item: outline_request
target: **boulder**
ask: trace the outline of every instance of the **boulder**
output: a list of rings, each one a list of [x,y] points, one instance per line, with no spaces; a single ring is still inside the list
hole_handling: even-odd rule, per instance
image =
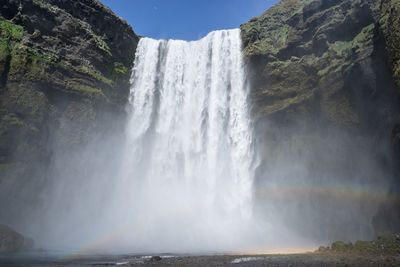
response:
[[[32,239],[30,238],[25,237],[19,233],[7,226],[3,225],[0,224],[0,253],[11,253],[30,250],[33,248],[34,243]]]

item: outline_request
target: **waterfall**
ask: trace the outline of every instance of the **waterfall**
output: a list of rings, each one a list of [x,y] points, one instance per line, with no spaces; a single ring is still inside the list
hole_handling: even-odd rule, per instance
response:
[[[125,129],[113,129],[115,133],[104,139],[93,138],[92,142],[71,154],[60,153],[56,158],[53,173],[54,180],[45,197],[45,207],[41,226],[35,239],[44,247],[89,254],[95,252],[129,253],[192,252],[243,251],[254,244],[255,229],[252,211],[253,160],[253,135],[249,113],[248,91],[241,51],[240,30],[224,30],[211,33],[199,41],[155,40],[142,37],[137,49],[132,77]]]
[[[150,240],[157,238],[166,248],[173,243],[181,244],[185,249],[192,245],[207,244],[208,248],[218,248],[218,243],[226,249],[234,249],[228,245],[242,238],[237,235],[247,227],[243,223],[251,218],[251,208],[253,169],[252,131],[249,113],[248,91],[241,51],[240,29],[212,32],[199,41],[161,40],[142,38],[138,46],[131,81],[131,88],[128,107],[129,119],[127,126],[127,141],[123,171],[124,181],[120,183],[123,194],[131,195],[138,218],[134,224],[141,229],[135,237]],[[136,193],[132,196],[132,187]],[[158,246],[153,242],[153,248]]]

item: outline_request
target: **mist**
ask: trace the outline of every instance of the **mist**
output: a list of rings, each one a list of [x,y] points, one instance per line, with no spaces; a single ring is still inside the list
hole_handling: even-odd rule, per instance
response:
[[[354,241],[359,240],[372,240],[377,234],[375,224],[378,210],[384,203],[392,201],[389,192],[393,164],[390,158],[390,143],[383,139],[377,142],[375,138],[368,134],[361,134],[336,127],[330,127],[319,122],[304,118],[297,122],[283,126],[271,121],[263,121],[258,126],[258,132],[263,134],[257,140],[261,149],[262,161],[257,170],[255,186],[255,208],[258,214],[267,221],[285,225],[303,237],[310,239],[319,244],[329,244],[334,240]]]
[[[155,40],[143,37],[138,47],[131,82],[131,91],[124,127],[92,138],[87,145],[66,153],[63,148],[56,148],[50,177],[54,179],[44,195],[44,209],[38,224],[42,229],[35,238],[43,247],[74,252],[140,253],[159,252],[204,253],[228,251],[241,251],[256,245],[259,238],[257,228],[263,229],[252,220],[252,186],[256,161],[252,142],[253,138],[248,101],[248,91],[241,52],[240,30],[215,31],[197,42]],[[64,135],[60,132],[55,142]]]

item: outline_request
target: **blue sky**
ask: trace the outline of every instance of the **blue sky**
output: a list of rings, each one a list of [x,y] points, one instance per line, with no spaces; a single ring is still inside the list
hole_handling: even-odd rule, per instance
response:
[[[168,38],[189,40],[193,40],[201,38],[209,32],[214,30],[236,28],[241,24],[262,13],[268,8],[277,2],[277,0],[100,0],[111,9],[119,16],[127,20],[137,34],[144,36],[155,38]]]

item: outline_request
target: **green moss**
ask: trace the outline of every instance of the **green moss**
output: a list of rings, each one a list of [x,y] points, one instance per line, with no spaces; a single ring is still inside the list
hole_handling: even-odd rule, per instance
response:
[[[0,37],[10,39],[17,40],[21,40],[23,36],[24,32],[23,26],[17,25],[9,21],[4,19],[5,18],[0,17]]]
[[[324,67],[326,68],[322,68],[318,71],[318,75],[322,78],[330,73],[340,72],[346,69],[352,62],[351,57],[356,53],[360,53],[367,48],[372,46],[373,38],[374,34],[375,26],[374,24],[370,24],[362,29],[352,40],[348,41],[337,41],[333,43],[329,44],[329,48],[327,52],[323,55],[323,59],[330,62]]]
[[[385,36],[386,43],[386,47],[388,52],[389,58],[393,72],[393,77],[400,91],[400,51],[399,47],[400,39],[400,27],[399,29],[400,21],[400,0],[388,0],[382,2],[381,11],[380,25],[381,29]]]
[[[9,43],[6,39],[0,38],[0,59],[4,58],[6,56],[4,55],[8,55],[10,51],[9,47]]]
[[[396,63],[398,64],[393,64],[395,65],[394,68],[394,78],[396,83],[399,89],[400,87],[400,62]]]
[[[256,113],[256,117],[262,116],[262,115],[275,113],[279,111],[287,109],[290,107],[297,106],[312,98],[315,92],[311,90],[303,94],[298,95],[294,97],[290,97],[277,101],[272,105],[267,106],[260,110],[259,111],[257,115]]]
[[[24,79],[31,80],[37,80],[46,79],[50,73],[48,71],[51,66],[55,65],[58,60],[57,56],[52,54],[46,53],[22,44],[18,44],[13,47],[11,54],[10,73],[11,79],[20,79],[19,75],[24,75]]]
[[[103,39],[103,38],[94,33],[91,29],[91,26],[85,22],[81,21],[81,26],[85,29],[87,33],[92,39],[97,48],[98,48],[106,53],[111,56],[112,55],[111,50],[107,44]],[[57,6],[51,4],[46,1],[42,0],[33,0],[34,4],[35,4],[51,13],[55,14],[59,12],[60,12],[60,8]]]
[[[13,115],[5,115],[3,119],[3,123],[4,125],[8,125],[13,127],[22,128],[20,127],[25,127],[26,125],[22,120],[17,117]]]
[[[370,24],[369,26],[364,27],[360,33],[353,39],[352,44],[354,50],[355,48],[356,52],[359,52],[364,49],[364,47],[371,45],[372,45],[374,34],[375,29],[375,25],[374,24]]]
[[[56,6],[49,3],[47,2],[49,1],[39,0],[33,0],[33,3],[39,6],[39,7],[48,11],[51,13],[57,13],[60,9],[60,8]]]
[[[14,43],[18,42],[22,39],[24,32],[23,27],[22,27],[0,17],[0,73],[3,73],[7,59],[10,56],[12,48],[14,44]]]
[[[10,54],[10,46],[8,41],[2,38],[0,38],[0,73],[2,73],[4,69],[4,65],[7,58]]]
[[[100,72],[96,70],[91,67],[82,65],[75,69],[81,73],[89,76],[103,83],[111,86],[115,84],[114,83],[112,80],[107,78],[100,73]]]
[[[353,244],[351,243],[346,243],[342,241],[337,241],[333,243],[332,242],[331,248],[333,251],[338,252],[344,252],[352,249],[353,248]]]
[[[278,61],[272,62],[268,65],[268,69],[272,70],[273,71],[277,71],[275,72],[281,73],[293,63],[292,61],[288,60],[286,61]]]
[[[260,54],[266,54],[270,53],[275,54],[279,52],[283,48],[286,46],[289,35],[290,27],[286,25],[281,25],[268,31],[268,36],[263,36],[263,34],[258,32],[260,39],[251,44],[247,47],[245,52],[247,55]],[[257,24],[253,29],[253,31],[259,27],[261,27]],[[246,25],[244,28],[248,27],[251,28],[253,27],[250,25]],[[253,33],[248,33],[251,34]]]
[[[48,104],[47,99],[43,92],[29,88],[22,89],[18,88],[15,88],[11,91],[15,94],[16,102],[16,108],[20,113],[24,115],[24,119],[31,124],[38,124],[42,123],[45,116],[46,116]]]
[[[364,255],[362,254],[377,255],[398,255],[400,252],[400,236],[396,234],[388,234],[384,236],[379,236],[376,240],[368,241],[356,241],[354,244],[350,243],[346,243],[342,241],[337,241],[332,243],[331,247],[323,247],[316,252],[321,253],[328,253],[353,254],[357,254]]]
[[[105,52],[109,55],[111,56],[112,54],[110,49],[106,42],[102,38],[91,31],[90,30],[91,37],[92,37],[94,41],[96,46],[101,50]]]
[[[70,82],[66,85],[68,89],[81,95],[93,98],[106,100],[107,99],[102,90],[91,86],[82,84],[75,82]]]
[[[375,28],[374,24],[370,24],[370,25],[363,28],[359,34],[355,36],[353,40],[349,41],[338,41],[330,45],[329,49],[335,53],[337,57],[341,58],[345,58],[349,57],[352,53],[353,51],[358,52],[360,52],[365,46],[370,45],[373,41],[374,30]]]
[[[296,14],[301,13],[305,5],[309,4],[313,0],[283,0],[271,8],[263,15],[264,17],[269,16],[273,16],[280,17],[283,19],[287,19],[291,17]]]
[[[374,242],[364,241],[356,241],[354,245],[354,251],[359,252],[364,252],[362,253],[369,252],[374,252],[372,251],[376,250],[376,244]]]
[[[123,65],[123,64],[119,62],[115,62],[114,65],[114,73],[120,75],[124,75],[128,74],[128,68]]]
[[[400,31],[399,27],[400,23],[400,0],[393,0],[391,1],[386,1],[390,3],[388,9],[387,13],[390,14],[387,20],[386,33],[386,41],[390,59],[393,71],[393,76],[397,86],[400,91],[400,50],[399,46],[400,40]]]
[[[281,49],[285,48],[289,40],[296,37],[292,28],[288,25],[287,20],[288,20],[297,13],[300,13],[305,5],[312,1],[310,0],[283,0],[271,8],[261,16],[253,19],[248,23],[241,25],[242,36],[245,42],[249,42],[244,51],[247,56],[262,54],[277,54]],[[258,38],[254,40],[255,34]]]
[[[76,91],[83,94],[88,95],[99,95],[103,94],[102,91],[96,88],[90,86],[82,85],[74,85],[76,86],[72,87],[73,91]]]
[[[352,43],[351,42],[341,41],[337,41],[330,46],[330,48],[338,57],[343,58],[343,57],[346,58],[351,54]]]

